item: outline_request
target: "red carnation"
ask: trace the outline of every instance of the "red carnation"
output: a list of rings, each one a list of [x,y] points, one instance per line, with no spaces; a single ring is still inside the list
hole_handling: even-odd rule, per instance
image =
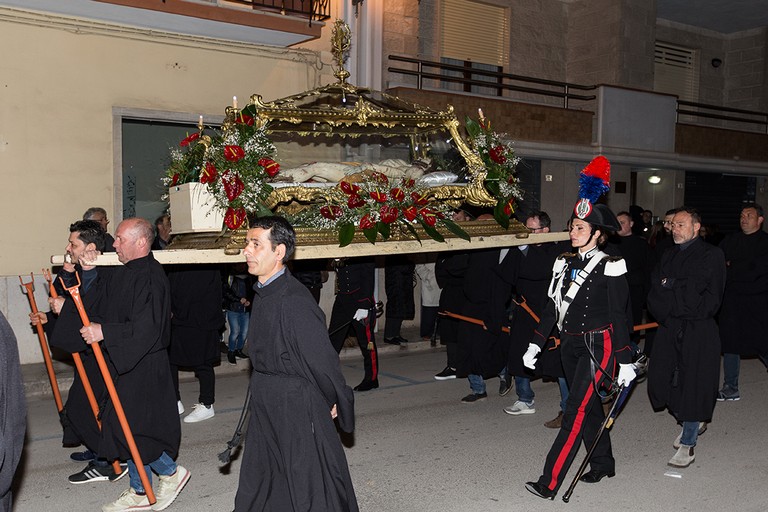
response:
[[[245,151],[241,146],[237,145],[226,145],[224,148],[224,156],[226,160],[233,162],[237,162],[245,157]]]
[[[278,163],[273,160],[269,158],[261,158],[258,162],[259,165],[263,167],[265,171],[270,177],[274,177],[279,171],[280,167]]]
[[[201,173],[200,180],[201,183],[205,184],[214,182],[218,175],[218,172],[213,163],[210,162],[206,162],[203,172]]]
[[[199,131],[191,134],[180,142],[180,146],[182,147],[186,147],[187,146],[192,142],[200,137]]]
[[[245,209],[241,207],[236,209],[231,207],[230,206],[225,214],[224,219],[225,225],[229,228],[233,230],[240,228],[244,224],[247,217],[247,214]]]
[[[359,225],[360,229],[364,229],[363,230],[371,228],[375,225],[369,214],[365,214],[360,220]]]

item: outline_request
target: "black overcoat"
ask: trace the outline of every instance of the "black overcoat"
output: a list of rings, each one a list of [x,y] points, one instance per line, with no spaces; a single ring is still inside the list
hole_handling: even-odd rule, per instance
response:
[[[755,233],[747,235],[741,232],[730,235],[721,242],[720,247],[724,253],[727,267],[725,291],[719,316],[719,326],[723,352],[745,355],[768,355],[768,234],[760,230]]]
[[[648,297],[648,308],[660,324],[653,347],[648,373],[648,390],[652,406],[657,410],[667,407],[679,421],[709,421],[712,417],[718,391],[720,362],[720,338],[714,317],[720,307],[725,283],[725,263],[723,251],[697,237],[681,250],[679,244],[665,252],[651,277],[651,290]]]
[[[24,443],[26,424],[26,407],[16,338],[4,315],[0,311],[0,364],[2,368],[0,372],[0,433],[0,512],[10,512],[12,507],[12,500],[11,491],[14,475],[21,457]]]
[[[170,335],[170,299],[168,279],[162,266],[150,255],[133,260],[120,267],[116,267],[108,283],[107,296],[100,306],[102,316],[91,320],[101,324],[104,337],[103,345],[109,353],[117,391],[143,461],[149,463],[160,457],[163,451],[173,458],[177,457],[181,434],[175,389],[171,378],[168,350]],[[105,408],[102,420],[102,437],[99,454],[109,460],[116,458],[127,460],[131,456],[111,400]]]
[[[250,415],[235,507],[235,512],[357,511],[358,507],[343,448],[330,413],[333,404],[337,405],[339,427],[348,433],[354,430],[354,398],[342,375],[337,353],[331,345],[325,325],[325,317],[309,291],[286,270],[284,274],[263,288],[256,287],[249,326],[249,354],[252,364]]]
[[[415,315],[414,286],[415,282],[414,279],[415,263],[406,256],[388,256],[385,260],[385,267],[384,271],[385,277],[386,306],[385,317],[396,319],[413,319]]]

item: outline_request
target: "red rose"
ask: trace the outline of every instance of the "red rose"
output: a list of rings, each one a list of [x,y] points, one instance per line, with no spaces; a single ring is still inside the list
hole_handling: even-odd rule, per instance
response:
[[[371,228],[375,225],[371,218],[369,214],[365,214],[360,220],[359,225],[360,229],[364,229],[363,230]]]
[[[279,171],[280,167],[278,163],[273,160],[269,158],[261,158],[258,162],[259,165],[263,167],[265,171],[270,177],[274,177]]]
[[[240,228],[244,224],[247,217],[247,214],[245,209],[241,207],[235,209],[230,206],[225,214],[224,221],[226,226],[232,230]]]
[[[495,146],[489,150],[489,155],[491,159],[495,162],[499,164],[503,164],[506,162],[506,158],[504,155],[504,146]]]
[[[390,196],[393,200],[398,201],[403,201],[405,197],[405,195],[404,191],[400,188],[394,188],[390,190]]]
[[[200,182],[204,184],[209,183],[213,183],[218,176],[218,172],[213,163],[209,162],[206,162],[204,169],[200,177]]]
[[[320,214],[324,217],[330,220],[334,220],[341,216],[342,212],[341,208],[336,205],[327,205],[320,208]]]
[[[417,192],[412,192],[411,197],[415,205],[419,206],[423,206],[427,204],[428,204],[427,194],[422,195]]]
[[[351,194],[348,199],[348,207],[352,209],[360,207],[366,205],[365,200],[358,195],[356,194]]]
[[[435,214],[432,210],[426,208],[422,208],[419,212],[426,224],[431,227],[435,226],[436,222],[437,222],[437,218]]]
[[[222,175],[222,181],[228,200],[232,201],[238,197],[243,191],[245,187],[243,182],[240,178],[237,173],[227,170]]]
[[[180,146],[182,147],[186,147],[187,146],[192,142],[200,137],[199,131],[191,134],[180,142]]]
[[[380,203],[385,203],[387,200],[387,196],[384,192],[378,191],[370,191],[369,196],[377,202]]]
[[[385,224],[390,224],[396,221],[398,217],[398,208],[394,207],[390,207],[384,204],[380,209],[380,215],[382,222],[387,223]]]
[[[514,210],[514,199],[510,199],[504,207],[504,212],[507,216],[511,216]]]
[[[226,145],[224,148],[224,156],[226,160],[233,162],[237,162],[245,157],[245,153],[244,149],[240,146],[236,145]]]
[[[357,194],[357,193],[360,189],[360,187],[354,184],[350,183],[346,181],[341,181],[340,183],[340,187],[343,192],[349,195]]]
[[[242,114],[244,113],[240,112],[236,115],[235,122],[240,124],[244,124],[248,126],[254,126],[255,121],[253,117],[247,114]]]
[[[403,209],[403,214],[406,218],[409,221],[413,221],[416,217],[418,215],[418,211],[416,207],[414,206],[410,206],[408,207]]]

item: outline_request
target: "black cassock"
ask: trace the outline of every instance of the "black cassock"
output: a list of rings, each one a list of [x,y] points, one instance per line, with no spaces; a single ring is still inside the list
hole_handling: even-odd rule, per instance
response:
[[[11,491],[14,475],[20,460],[24,443],[26,424],[26,409],[17,342],[15,335],[4,315],[0,312],[0,383],[0,446],[0,512],[10,512],[12,508],[12,495]]]
[[[101,323],[104,338],[103,345],[109,353],[116,388],[143,462],[147,464],[159,458],[164,450],[172,459],[177,457],[181,432],[175,392],[171,377],[168,350],[170,335],[170,296],[168,279],[162,267],[151,254],[147,256],[133,260],[121,267],[115,268],[108,284],[106,299],[99,304],[100,316],[91,316],[91,321]],[[124,460],[132,458],[112,403],[110,400],[104,410],[102,421],[102,439],[98,454],[110,460],[117,458]]]
[[[337,403],[339,425],[346,433],[354,430],[354,398],[342,375],[338,357],[328,338],[324,315],[307,289],[285,269],[285,273],[263,288],[256,288],[249,326],[249,354],[252,364],[250,415],[235,507],[236,512],[357,511],[358,507],[343,448],[329,410]]]
[[[730,235],[721,242],[720,247],[724,252],[727,265],[726,284],[719,319],[720,334],[723,352],[745,355],[768,355],[768,342],[765,338],[768,334],[768,234],[761,230],[747,236],[741,232]]]
[[[657,410],[667,407],[679,421],[710,421],[715,406],[719,383],[720,353],[720,340],[715,315],[720,307],[725,281],[725,263],[722,251],[696,237],[682,250],[679,244],[665,251],[651,278],[651,290],[648,297],[648,308],[659,323],[648,372],[648,390],[652,406]]]

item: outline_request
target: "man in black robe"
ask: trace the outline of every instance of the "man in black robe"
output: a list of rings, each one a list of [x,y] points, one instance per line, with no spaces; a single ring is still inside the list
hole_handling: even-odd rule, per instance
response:
[[[768,251],[768,234],[763,231],[764,212],[762,206],[752,203],[744,206],[741,211],[740,222],[741,231],[728,236],[719,244],[725,255],[727,269],[725,290],[719,318],[719,325],[723,356],[724,383],[718,395],[718,401],[734,401],[740,399],[739,386],[738,382],[741,356],[758,356],[762,362],[768,366],[768,343],[765,337],[768,330]]]
[[[114,247],[122,266],[115,269],[109,281],[106,296],[93,316],[94,322],[80,330],[84,340],[90,344],[102,342],[110,357],[113,379],[148,477],[152,478],[150,469],[159,475],[160,482],[155,491],[157,501],[152,510],[163,510],[171,504],[189,480],[190,472],[175,462],[180,442],[180,424],[168,357],[171,313],[168,279],[161,265],[155,260],[150,251],[154,233],[152,225],[144,219],[130,218],[120,223],[116,232]],[[99,453],[108,459],[131,460],[129,447],[122,430],[113,403],[108,401],[102,413],[102,434]],[[134,461],[129,460],[130,487],[114,502],[103,506],[103,512],[144,509],[150,505]]]
[[[71,223],[68,243],[65,251],[67,258],[55,281],[58,297],[49,299],[52,311],[48,313],[40,312],[30,314],[31,324],[44,323],[50,346],[79,356],[88,382],[97,401],[105,394],[106,388],[93,351],[84,341],[80,333],[83,323],[73,301],[64,287],[70,288],[80,283],[79,290],[86,311],[95,311],[104,296],[111,268],[84,264],[80,260],[103,252],[105,248],[105,232],[97,221],[87,220]],[[128,466],[123,465],[121,472],[116,472],[106,459],[97,455],[101,432],[88,399],[80,372],[76,371],[64,405],[63,430],[63,446],[85,445],[86,451],[72,453],[70,457],[77,461],[89,461],[84,470],[69,476],[69,481],[74,484],[101,481],[114,481],[124,476]]]
[[[352,432],[354,427],[354,398],[342,375],[338,358],[329,340],[324,316],[306,287],[293,277],[284,262],[295,249],[295,234],[292,227],[282,217],[260,217],[252,225],[247,234],[245,254],[250,273],[258,277],[249,326],[249,354],[253,367],[250,388],[251,393],[249,422],[235,505],[235,512],[292,512],[358,511],[358,507],[345,456],[333,419],[337,418],[342,431]]]
[[[665,252],[651,277],[651,290],[648,297],[648,308],[660,324],[652,353],[653,362],[648,369],[648,390],[652,406],[656,410],[667,408],[682,426],[682,432],[672,444],[678,450],[668,464],[674,467],[687,467],[695,460],[694,449],[698,437],[712,417],[718,390],[720,359],[720,341],[715,316],[721,304],[725,282],[725,260],[722,250],[703,241],[698,235],[702,223],[695,209],[683,207],[673,216],[672,233],[676,245]]]
[[[21,456],[24,443],[26,424],[26,409],[17,342],[15,335],[4,315],[0,311],[0,363],[3,367],[0,371],[0,409],[4,413],[0,418],[0,512],[10,512],[12,508],[12,494],[11,490],[15,472]]]

